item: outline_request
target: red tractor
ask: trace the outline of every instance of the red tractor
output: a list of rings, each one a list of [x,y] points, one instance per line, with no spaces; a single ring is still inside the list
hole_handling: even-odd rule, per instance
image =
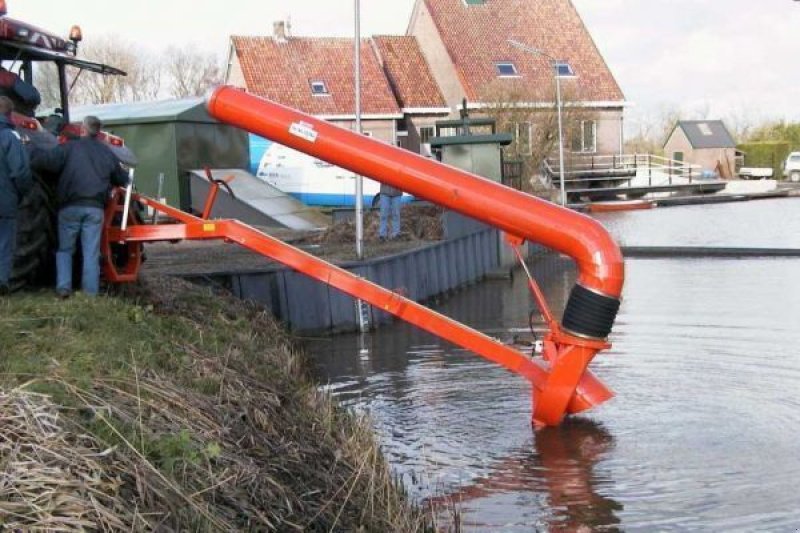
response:
[[[77,54],[82,35],[79,26],[73,26],[68,39],[49,33],[33,25],[7,17],[6,0],[0,0],[0,94],[11,98],[17,109],[12,118],[21,137],[31,150],[35,147],[48,148],[65,141],[71,136],[80,135],[80,124],[70,124],[70,79],[68,69],[74,69],[78,75],[85,71],[103,75],[127,75],[123,70],[79,58]],[[19,230],[18,243],[11,282],[12,289],[18,289],[27,284],[40,281],[51,273],[53,263],[52,252],[55,245],[55,231],[54,216],[56,208],[52,191],[52,176],[37,175],[35,188],[22,200],[18,220]],[[58,74],[60,106],[44,115],[36,107],[37,101],[31,99],[30,94],[37,95],[35,73],[39,70],[34,66],[49,63],[55,66]],[[135,157],[124,145],[122,139],[109,134],[101,135],[124,164],[135,165]]]

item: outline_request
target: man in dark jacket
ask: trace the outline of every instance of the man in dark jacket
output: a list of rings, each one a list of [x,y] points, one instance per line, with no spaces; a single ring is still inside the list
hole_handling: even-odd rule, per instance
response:
[[[125,186],[128,182],[128,175],[111,149],[97,138],[103,125],[97,117],[88,116],[83,121],[83,136],[78,140],[68,142],[49,151],[37,151],[33,158],[33,168],[60,174],[57,185],[59,240],[59,248],[56,256],[57,270],[57,293],[64,299],[72,293],[72,265],[76,244],[80,235],[83,257],[82,289],[84,293],[93,296],[99,294],[99,264],[101,236],[104,217],[104,209],[111,185]]]
[[[8,97],[0,96],[0,294],[7,294],[9,290],[9,281],[13,265],[16,241],[16,220],[19,201],[31,189],[33,182],[27,153],[11,120],[11,114],[14,108],[12,101]]]

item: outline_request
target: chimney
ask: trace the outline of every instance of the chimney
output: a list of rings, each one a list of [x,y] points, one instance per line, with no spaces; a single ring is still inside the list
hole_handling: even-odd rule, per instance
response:
[[[286,25],[285,21],[276,21],[273,25],[273,39],[277,42],[282,44],[288,42],[286,29]]]

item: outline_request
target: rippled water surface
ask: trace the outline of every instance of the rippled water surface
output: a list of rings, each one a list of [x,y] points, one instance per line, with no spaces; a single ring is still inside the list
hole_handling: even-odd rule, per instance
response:
[[[371,412],[387,455],[415,496],[439,501],[445,497],[458,500],[467,531],[597,530],[656,531],[797,531],[800,527],[800,296],[800,259],[706,260],[629,260],[625,298],[612,339],[614,348],[595,359],[593,370],[618,393],[615,399],[562,427],[533,432],[530,426],[530,390],[522,380],[473,355],[400,323],[364,337],[348,336],[309,342],[309,350],[316,355],[322,379],[350,406]],[[510,282],[490,281],[465,290],[438,306],[441,311],[508,342],[525,335],[530,303],[522,277]],[[561,311],[575,275],[568,262],[551,258],[534,265],[552,307]],[[680,210],[700,220],[704,213],[695,208],[669,208],[675,217]],[[765,205],[771,202],[732,205]]]

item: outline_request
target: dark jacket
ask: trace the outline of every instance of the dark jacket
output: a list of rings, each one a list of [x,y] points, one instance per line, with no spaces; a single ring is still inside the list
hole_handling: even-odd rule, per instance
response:
[[[8,117],[0,115],[0,217],[16,217],[19,202],[22,198],[31,188],[33,184],[28,155],[13,125]]]
[[[128,184],[128,174],[121,166],[119,161],[108,146],[92,137],[83,137],[77,140],[71,141],[50,150],[38,150],[34,152],[32,163],[34,169],[59,174],[57,189],[59,208],[75,205],[104,208],[111,185],[123,186]]]
[[[384,183],[382,183],[380,187],[380,195],[394,198],[402,195],[403,191],[392,186]]]

